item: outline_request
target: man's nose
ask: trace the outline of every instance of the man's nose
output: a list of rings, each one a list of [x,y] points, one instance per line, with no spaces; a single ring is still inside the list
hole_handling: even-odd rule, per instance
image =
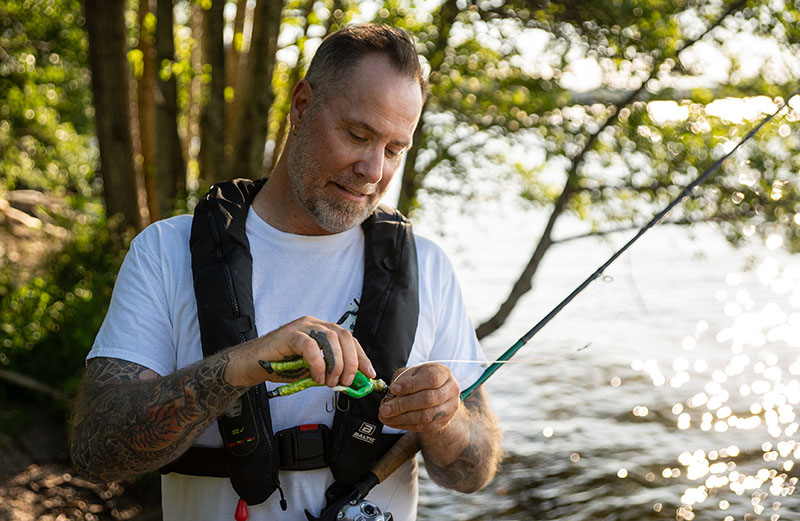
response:
[[[365,181],[371,184],[376,184],[382,179],[384,162],[384,155],[382,147],[369,147],[363,150],[361,156],[354,166],[355,173],[365,178]]]

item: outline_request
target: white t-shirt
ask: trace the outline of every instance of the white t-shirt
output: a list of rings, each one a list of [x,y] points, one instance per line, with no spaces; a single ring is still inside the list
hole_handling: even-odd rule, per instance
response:
[[[140,364],[164,376],[203,358],[193,286],[189,242],[192,216],[182,215],[151,224],[134,239],[117,278],[109,310],[88,357],[112,357]],[[253,262],[253,288],[257,331],[262,335],[306,314],[334,324],[346,316],[343,326],[352,328],[363,282],[364,258],[364,235],[360,227],[328,236],[303,236],[284,233],[267,224],[251,208],[246,224]],[[484,360],[450,263],[438,245],[416,236],[419,270],[420,313],[415,339],[407,365],[412,366],[429,361]],[[238,499],[227,479],[188,476],[172,473],[162,477],[164,519],[194,521],[232,519]],[[324,505],[324,491],[334,481],[328,468],[311,471],[293,472],[280,471],[280,482],[288,503],[288,512],[280,510],[277,490],[264,504],[249,507],[249,521],[272,520],[305,521],[304,508],[317,516]],[[334,394],[328,387],[317,387],[269,401],[274,431],[302,424],[332,424],[333,413],[328,412]],[[399,521],[415,520],[417,496],[416,461],[412,459],[371,492],[368,498]],[[462,389],[474,382],[484,369],[483,364],[442,362],[452,370]],[[222,446],[217,426],[213,425],[196,440],[195,445],[211,447]]]

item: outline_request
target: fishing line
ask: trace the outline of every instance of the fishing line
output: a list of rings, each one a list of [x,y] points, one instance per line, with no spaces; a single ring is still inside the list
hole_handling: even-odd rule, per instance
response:
[[[778,109],[765,117],[740,140],[733,148],[718,159],[698,177],[684,188],[682,192],[661,211],[651,218],[635,235],[589,276],[542,319],[486,369],[476,382],[461,393],[461,399],[465,400],[469,396],[501,367],[503,362],[511,358],[535,335],[580,293],[584,290],[595,280],[602,277],[605,270],[651,228],[658,224],[681,202],[698,186],[716,172],[723,163],[727,159],[752,137],[768,122],[787,107],[790,100],[800,92],[799,88],[784,100],[784,102]]]
[[[540,355],[522,358],[516,356],[514,359],[498,360],[494,363],[503,365],[508,364],[526,364],[556,361],[569,358],[588,348],[594,343],[594,339],[600,336],[612,326],[635,302],[636,298],[630,297],[626,306],[611,319],[598,334],[593,335],[592,339],[582,343],[579,347],[573,348],[564,352],[547,355]],[[423,362],[414,366],[405,367],[390,383],[393,383],[408,371],[426,364],[460,364],[489,365],[489,361],[470,359],[438,359]],[[656,276],[652,277],[648,283],[643,286],[646,290],[659,280],[659,276],[670,269],[682,254],[678,253],[672,256],[669,261],[659,272]],[[603,283],[610,283],[616,282],[611,275],[603,274],[600,279]],[[573,309],[572,317],[587,306],[585,299],[580,306]],[[543,337],[537,339],[539,345],[554,335],[553,330]]]
[[[605,322],[600,331],[594,334],[587,341],[573,342],[581,346],[560,354],[553,353],[549,356],[542,356],[500,361],[501,364],[513,363],[517,360],[523,363],[546,361],[556,361],[567,358],[590,347],[597,338],[601,337],[615,324],[619,321],[620,317],[638,303],[644,307],[646,312],[649,313],[640,289],[649,289],[658,281],[664,279],[664,273],[668,272],[679,258],[683,256],[679,251],[669,257],[667,262],[663,263],[661,268],[642,285],[637,283],[632,273],[632,267],[630,266],[631,256],[626,256],[629,261],[628,275],[631,279],[626,283],[618,282],[613,275],[603,273],[598,280],[607,284],[616,283],[634,287],[633,295],[629,294],[625,299],[626,304],[611,318]],[[571,318],[581,314],[591,303],[589,299],[585,298],[580,301],[579,305],[574,306],[567,311],[567,315],[561,315],[558,321],[554,320],[549,329],[540,332],[536,339],[531,345],[541,346],[554,337],[557,331],[562,331],[556,326],[561,322],[569,322]]]
[[[512,360],[506,360],[495,362],[501,364],[523,364],[530,363],[545,362],[567,358],[590,347],[593,342],[588,342],[583,345],[572,350],[547,356],[542,355],[533,357],[521,358],[516,358]],[[397,376],[391,380],[392,383],[396,381],[408,371],[429,364],[460,364],[483,365],[487,366],[491,363],[485,360],[465,359],[442,359],[426,361],[413,366],[405,367]]]
[[[594,335],[589,344],[593,343],[595,339],[604,336],[607,331],[615,324],[619,321],[622,316],[635,304],[638,298],[641,304],[646,308],[646,304],[636,283],[631,273],[632,282],[630,283],[637,289],[637,295],[634,295],[627,299],[627,302],[612,319],[606,322],[598,333]],[[649,289],[659,280],[663,280],[663,274],[670,270],[677,260],[683,255],[676,253],[659,271],[657,275],[652,277],[642,288]]]

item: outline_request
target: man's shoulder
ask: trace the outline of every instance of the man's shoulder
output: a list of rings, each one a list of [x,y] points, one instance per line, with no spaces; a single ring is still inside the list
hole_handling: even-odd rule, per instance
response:
[[[420,271],[429,273],[434,272],[440,273],[443,271],[451,272],[453,269],[451,262],[443,248],[436,242],[428,237],[415,234],[414,237]]]
[[[156,256],[161,256],[167,253],[179,253],[188,252],[189,238],[191,231],[192,215],[185,214],[171,217],[153,222],[142,230],[133,240],[130,248],[145,251]]]
[[[165,236],[188,235],[191,230],[191,225],[193,216],[189,214],[181,214],[153,222],[143,229],[136,238],[145,237],[149,239],[161,236]]]
[[[445,255],[441,247],[433,240],[425,236],[415,232],[414,235],[415,246],[419,254],[428,256],[435,255]]]

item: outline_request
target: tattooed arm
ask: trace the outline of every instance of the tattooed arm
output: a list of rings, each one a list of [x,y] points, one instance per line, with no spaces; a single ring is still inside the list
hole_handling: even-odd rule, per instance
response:
[[[425,464],[431,478],[441,486],[467,493],[474,492],[483,488],[493,479],[502,458],[501,436],[496,416],[489,410],[484,391],[481,387],[460,405],[457,413],[442,431],[427,433],[420,433],[420,441]]]
[[[338,326],[310,317],[302,317],[266,335],[206,358],[162,378],[151,370],[131,362],[110,358],[95,358],[90,360],[83,388],[76,402],[71,423],[70,447],[74,465],[93,480],[115,480],[157,469],[179,457],[204,430],[250,387],[268,379],[282,381],[286,375],[268,374],[258,361],[275,361],[300,355],[309,363],[309,369],[297,378],[309,375],[319,383],[331,386],[350,384],[357,368],[374,377],[374,370],[360,346],[350,333]],[[320,347],[324,347],[326,360]]]
[[[500,433],[496,418],[488,406],[483,388],[479,387],[464,403],[460,402],[458,385],[449,369],[439,364],[428,364],[412,368],[399,370],[394,376],[389,396],[381,406],[380,419],[385,425],[418,433],[423,456],[431,478],[441,486],[464,492],[473,492],[485,487],[494,476],[502,456]]]
[[[124,478],[159,468],[177,458],[246,388],[231,385],[223,378],[231,357],[227,353],[206,359],[165,377],[160,377],[151,370],[131,362],[110,358],[95,358],[90,361],[83,388],[75,407],[71,424],[71,454],[76,467],[94,481],[107,481]]]

